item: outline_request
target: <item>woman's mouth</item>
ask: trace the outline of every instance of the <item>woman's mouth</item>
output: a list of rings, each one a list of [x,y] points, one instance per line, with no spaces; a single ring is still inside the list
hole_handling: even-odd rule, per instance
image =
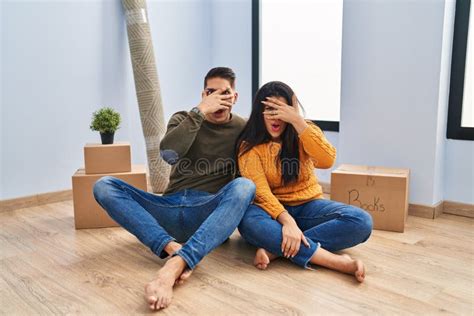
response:
[[[276,123],[272,123],[274,124],[271,124],[271,129],[273,132],[277,132],[281,130],[280,129],[281,125]]]

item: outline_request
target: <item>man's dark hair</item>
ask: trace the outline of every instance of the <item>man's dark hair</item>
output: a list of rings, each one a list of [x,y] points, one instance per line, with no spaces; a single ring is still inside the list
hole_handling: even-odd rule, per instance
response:
[[[216,77],[225,79],[229,81],[233,89],[236,77],[236,76],[234,72],[231,68],[225,67],[216,67],[209,70],[204,79],[204,88],[206,88],[207,84],[207,80],[212,78],[216,78]]]

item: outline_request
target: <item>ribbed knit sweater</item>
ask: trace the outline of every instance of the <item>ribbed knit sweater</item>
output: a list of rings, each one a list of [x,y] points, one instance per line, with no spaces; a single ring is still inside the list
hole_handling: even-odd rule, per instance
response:
[[[281,146],[278,142],[270,142],[257,145],[243,155],[239,155],[238,163],[241,175],[253,181],[256,185],[256,195],[254,203],[262,208],[275,219],[285,210],[284,205],[294,206],[308,202],[315,199],[323,198],[323,193],[314,171],[315,168],[324,169],[330,168],[334,164],[336,157],[336,148],[330,144],[319,127],[309,121],[308,126],[299,136],[300,166],[299,176],[297,181],[287,185],[283,184],[281,178],[281,163],[277,160]]]

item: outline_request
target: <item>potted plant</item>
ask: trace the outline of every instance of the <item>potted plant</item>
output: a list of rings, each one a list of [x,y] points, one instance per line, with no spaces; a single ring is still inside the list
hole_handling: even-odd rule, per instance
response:
[[[101,136],[102,144],[113,144],[115,131],[118,129],[121,122],[121,118],[119,113],[113,109],[109,107],[104,107],[93,113],[92,120],[90,127],[92,131],[99,131]]]

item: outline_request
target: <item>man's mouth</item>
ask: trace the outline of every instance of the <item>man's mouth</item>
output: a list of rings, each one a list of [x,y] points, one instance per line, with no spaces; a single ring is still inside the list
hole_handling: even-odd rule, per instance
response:
[[[222,109],[213,113],[212,116],[216,119],[222,119],[226,118],[229,114],[230,109]]]

